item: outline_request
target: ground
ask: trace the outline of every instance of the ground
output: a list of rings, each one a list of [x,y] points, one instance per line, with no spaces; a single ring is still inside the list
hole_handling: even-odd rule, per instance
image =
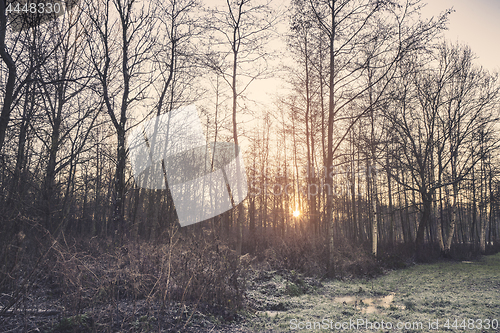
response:
[[[444,262],[432,264],[415,265],[405,269],[394,271],[377,278],[369,280],[337,281],[323,282],[321,287],[312,285],[305,279],[295,278],[295,284],[278,274],[249,292],[249,297],[254,304],[265,304],[246,316],[243,326],[249,331],[260,332],[284,332],[302,328],[306,331],[342,331],[342,323],[345,331],[368,332],[386,332],[391,331],[420,332],[431,331],[435,332],[466,331],[472,332],[493,331],[500,331],[500,254],[488,256],[476,261]],[[376,329],[383,320],[385,329]],[[402,330],[397,329],[398,323]],[[392,323],[393,329],[388,329]]]
[[[413,265],[405,269],[395,270],[373,279],[322,280],[303,276],[293,271],[269,271],[250,269],[247,278],[247,293],[245,297],[245,309],[232,316],[207,314],[201,305],[196,308],[186,306],[185,311],[172,311],[144,302],[123,302],[98,308],[83,308],[80,315],[67,317],[61,316],[57,303],[45,304],[45,310],[29,308],[0,316],[0,332],[179,332],[286,332],[293,331],[316,332],[339,331],[374,332],[500,332],[500,253],[473,261],[447,262]]]

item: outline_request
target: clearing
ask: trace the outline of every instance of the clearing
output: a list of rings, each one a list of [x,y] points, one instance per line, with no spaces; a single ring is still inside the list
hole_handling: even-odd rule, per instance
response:
[[[418,265],[395,271],[371,280],[331,281],[320,283],[313,279],[303,278],[296,274],[282,272],[268,273],[250,281],[248,298],[254,309],[247,311],[243,321],[233,329],[258,332],[280,332],[298,330],[313,332],[319,331],[398,332],[454,332],[467,331],[472,332],[495,331],[500,332],[500,253],[492,256],[487,256],[477,261],[445,262]]]

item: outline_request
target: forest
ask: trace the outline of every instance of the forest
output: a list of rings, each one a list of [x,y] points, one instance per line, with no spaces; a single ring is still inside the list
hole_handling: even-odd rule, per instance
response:
[[[54,332],[176,331],[200,332],[199,317],[214,316],[220,331],[234,331],[223,325],[243,319],[242,310],[259,307],[248,296],[254,282],[276,271],[285,279],[288,295],[301,294],[317,282],[376,277],[388,270],[437,261],[467,261],[500,251],[500,134],[500,84],[497,73],[482,67],[470,46],[444,38],[453,8],[426,18],[421,14],[426,2],[419,0],[292,0],[283,2],[267,0],[72,0],[64,1],[0,0],[0,331],[19,332],[41,331]],[[132,135],[163,116],[173,115],[189,106],[199,116],[199,126],[172,125],[214,147],[231,147],[248,188],[246,197],[232,192],[223,173],[233,205],[218,215],[183,226],[181,214],[191,213],[198,208],[180,205],[174,179],[165,180],[168,173],[189,173],[169,158],[157,163],[160,186],[144,185],[136,171],[144,156],[132,158]],[[214,155],[210,163],[199,162],[213,171],[223,163]],[[281,311],[279,303],[270,310]]]

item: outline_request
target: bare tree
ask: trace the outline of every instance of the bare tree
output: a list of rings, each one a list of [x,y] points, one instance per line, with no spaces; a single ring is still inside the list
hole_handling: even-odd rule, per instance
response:
[[[408,63],[398,84],[393,107],[389,108],[385,114],[392,124],[393,141],[397,142],[403,154],[403,167],[413,181],[413,185],[392,174],[390,174],[409,190],[419,194],[421,202],[421,217],[416,236],[416,253],[418,258],[422,260],[426,229],[432,227],[432,203],[436,190],[444,186],[452,186],[451,216],[445,241],[439,241],[442,250],[445,254],[449,252],[455,229],[457,217],[459,184],[471,171],[482,156],[466,150],[478,129],[484,126],[489,127],[493,119],[491,111],[497,105],[498,87],[494,78],[472,66],[470,51],[459,47],[450,48],[445,44],[438,48],[436,61],[425,64]],[[434,177],[436,171],[432,161],[436,153],[439,159],[438,171],[445,174]],[[438,227],[438,241],[441,236],[442,229]]]
[[[327,57],[328,67],[326,71],[328,92],[328,113],[325,120],[327,124],[326,149],[324,164],[327,171],[324,182],[327,188],[326,217],[328,228],[329,274],[334,274],[333,260],[334,236],[333,188],[334,184],[332,176],[334,161],[337,152],[357,121],[369,113],[384,95],[387,86],[396,73],[396,64],[408,54],[422,47],[437,34],[446,22],[446,13],[435,20],[425,21],[413,24],[415,15],[419,10],[419,2],[412,3],[408,2],[400,5],[387,1],[368,1],[362,0],[340,1],[309,0],[299,2],[299,6],[307,6],[315,26],[327,41]],[[347,111],[374,86],[378,86],[368,104],[361,107],[357,113],[349,115]],[[370,63],[376,63],[377,69],[368,83],[362,79],[366,74]],[[346,129],[344,133],[336,137],[333,132],[344,124]],[[373,251],[376,255],[376,244]]]
[[[234,144],[238,147],[239,141],[237,116],[239,107],[238,101],[250,83],[264,74],[265,68],[258,68],[260,60],[264,60],[266,56],[263,46],[269,37],[270,30],[273,26],[275,20],[268,3],[259,4],[252,0],[233,1],[227,0],[225,9],[216,9],[212,10],[213,27],[221,36],[219,51],[221,58],[218,64],[213,58],[210,65],[214,70],[219,72],[230,87],[232,92],[232,128]],[[244,206],[242,202],[238,206],[236,252],[241,256],[242,233],[244,214]],[[244,76],[248,77],[242,88],[239,87],[239,79]],[[251,71],[245,68],[245,64],[253,65]],[[225,49],[226,44],[230,50]]]
[[[125,137],[129,127],[130,107],[144,99],[151,82],[151,73],[147,65],[151,58],[151,52],[155,43],[155,22],[152,10],[152,4],[148,5],[134,0],[102,0],[87,2],[88,18],[93,22],[87,33],[88,46],[90,50],[89,59],[92,63],[96,72],[100,85],[100,92],[103,97],[106,109],[116,132],[116,170],[114,184],[113,204],[114,208],[113,219],[115,232],[123,232],[124,222],[124,213],[127,151],[125,145]]]
[[[14,97],[14,93],[16,77],[16,66],[7,47],[6,42],[7,21],[6,10],[6,0],[0,0],[0,56],[8,68],[8,76],[3,99],[3,104],[0,116],[0,150],[1,152],[4,144],[7,127],[10,119],[11,109]]]
[[[92,96],[91,86],[92,68],[82,61],[85,45],[77,42],[83,31],[80,17],[81,11],[72,12],[65,18],[61,27],[54,27],[52,31],[53,40],[57,47],[46,63],[39,67],[35,74],[38,82],[36,86],[42,93],[40,103],[43,107],[47,123],[47,131],[50,135],[41,142],[47,142],[46,147],[48,154],[42,195],[46,226],[50,231],[56,229],[52,222],[54,208],[53,199],[55,192],[55,183],[57,175],[69,165],[72,169],[78,161],[78,156],[86,146],[86,140],[93,129],[100,108],[98,102],[84,96]],[[71,153],[60,157],[62,148],[70,141]],[[61,222],[66,220],[59,215],[60,221],[57,225],[62,226]],[[68,186],[66,192],[66,198],[70,192]],[[61,211],[65,211],[64,207]]]

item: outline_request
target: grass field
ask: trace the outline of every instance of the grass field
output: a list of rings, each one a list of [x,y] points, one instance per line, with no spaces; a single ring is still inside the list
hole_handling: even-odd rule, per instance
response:
[[[500,332],[500,253],[476,261],[450,262],[417,265],[404,269],[390,272],[380,277],[370,280],[335,281],[323,282],[320,286],[316,286],[306,279],[301,278],[292,272],[292,276],[284,277],[279,274],[269,275],[267,279],[255,286],[250,286],[249,300],[255,304],[256,311],[250,310],[246,315],[242,326],[249,331],[261,332],[308,331],[312,332],[328,331],[385,332],[391,331],[410,332],[462,332]]]

